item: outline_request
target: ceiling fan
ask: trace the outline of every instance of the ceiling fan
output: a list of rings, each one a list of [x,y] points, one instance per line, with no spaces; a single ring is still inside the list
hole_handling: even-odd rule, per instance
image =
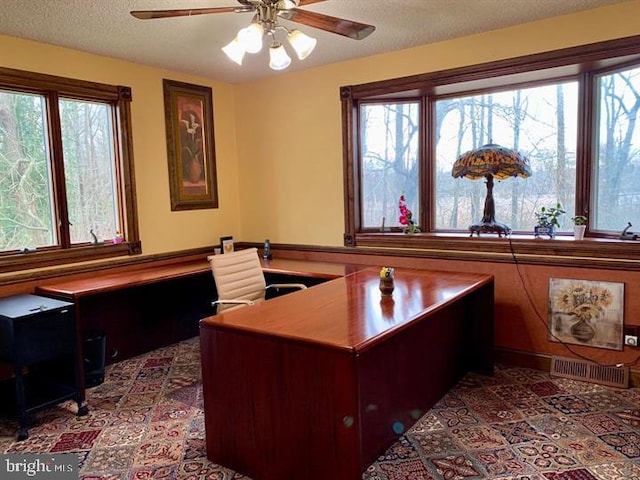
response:
[[[241,7],[221,7],[190,9],[156,10],[142,11],[130,11],[131,15],[139,19],[151,19],[233,12],[234,13],[255,12],[260,21],[274,20],[279,17],[312,27],[358,40],[365,38],[375,30],[375,26],[330,16],[325,14],[303,10],[296,7],[319,3],[327,0],[237,0]]]
[[[257,53],[262,47],[262,39],[265,34],[271,36],[270,49],[270,67],[277,70],[287,67],[291,61],[281,43],[276,40],[275,35],[277,29],[286,30],[289,42],[301,60],[310,54],[316,44],[316,40],[297,30],[290,30],[278,24],[280,18],[357,40],[363,39],[376,30],[374,26],[297,8],[326,0],[237,0],[240,6],[185,9],[130,11],[132,16],[142,20],[222,13],[241,13],[254,12],[254,17],[249,27],[240,30],[237,37],[222,49],[232,60],[241,65],[245,53]]]

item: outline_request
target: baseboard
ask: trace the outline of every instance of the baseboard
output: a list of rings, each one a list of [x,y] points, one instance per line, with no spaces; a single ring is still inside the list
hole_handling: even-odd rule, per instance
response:
[[[541,354],[497,347],[494,352],[495,362],[508,366],[525,368],[529,368],[546,372],[550,372],[551,368],[551,355]],[[630,373],[630,387],[640,387],[640,370],[634,370],[632,369]]]

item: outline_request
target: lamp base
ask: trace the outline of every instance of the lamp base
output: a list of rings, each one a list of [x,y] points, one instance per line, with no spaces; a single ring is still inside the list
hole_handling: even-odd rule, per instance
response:
[[[511,231],[510,227],[504,224],[493,221],[490,222],[481,222],[474,224],[469,227],[470,235],[472,237],[474,233],[478,236],[480,236],[480,233],[497,233],[500,238],[503,235],[508,235]]]

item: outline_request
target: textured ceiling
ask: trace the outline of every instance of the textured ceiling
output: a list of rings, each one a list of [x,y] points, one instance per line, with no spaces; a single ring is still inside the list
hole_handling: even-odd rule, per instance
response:
[[[238,30],[250,24],[252,13],[225,13],[166,19],[137,20],[128,13],[132,10],[216,7],[240,5],[234,0],[0,0],[0,33],[103,55],[233,83],[238,83],[279,74],[269,69],[267,48],[258,54],[246,56],[242,67],[227,59],[220,48],[234,38]],[[300,62],[289,49],[293,59],[288,71],[296,70],[416,46],[611,4],[618,3],[624,0],[328,0],[302,8],[377,26],[376,31],[364,40],[354,40],[283,20],[281,24],[297,28],[318,39],[318,46],[306,60]]]

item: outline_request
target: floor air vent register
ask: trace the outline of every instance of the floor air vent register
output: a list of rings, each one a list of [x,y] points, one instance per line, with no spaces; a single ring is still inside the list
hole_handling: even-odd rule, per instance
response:
[[[630,371],[629,367],[603,366],[596,363],[580,359],[575,359],[562,357],[552,356],[550,373],[552,376],[568,378],[583,381],[614,387],[625,388],[629,388],[629,379]]]

